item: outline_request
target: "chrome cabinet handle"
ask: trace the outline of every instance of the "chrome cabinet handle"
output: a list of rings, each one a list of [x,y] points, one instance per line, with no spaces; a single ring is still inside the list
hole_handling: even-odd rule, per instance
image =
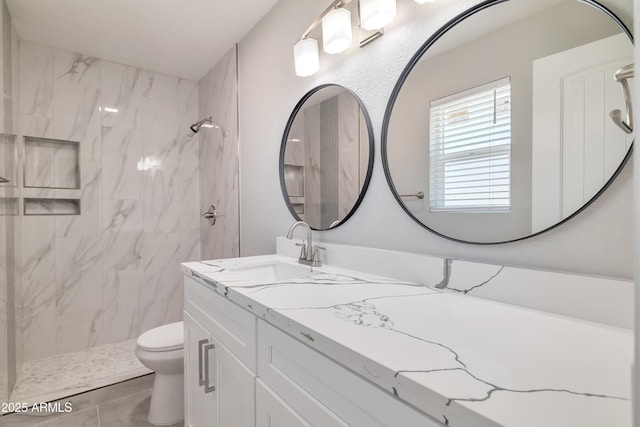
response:
[[[199,386],[201,386],[205,385],[204,373],[203,368],[203,346],[208,343],[208,339],[198,340],[198,368],[199,382]]]
[[[205,359],[205,364],[204,362],[205,370],[205,381],[204,388],[205,394],[215,391],[215,385],[211,385],[210,384],[210,374],[209,367],[210,369],[209,358],[209,350],[215,350],[215,344],[209,344],[204,347]],[[215,372],[215,365],[214,370]],[[215,380],[214,383],[215,384]]]

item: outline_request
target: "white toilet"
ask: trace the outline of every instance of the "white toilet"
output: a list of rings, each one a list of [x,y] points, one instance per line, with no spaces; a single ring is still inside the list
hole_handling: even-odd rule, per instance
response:
[[[141,363],[156,373],[152,393],[148,419],[149,423],[162,426],[179,423],[184,419],[183,354],[184,341],[183,322],[180,321],[155,328],[143,333],[137,340],[136,354]]]

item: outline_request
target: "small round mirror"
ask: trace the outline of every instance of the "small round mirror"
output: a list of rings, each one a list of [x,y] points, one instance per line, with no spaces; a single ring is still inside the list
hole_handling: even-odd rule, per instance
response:
[[[373,162],[374,141],[371,123],[363,103],[352,91],[334,83],[316,87],[303,96],[294,109],[287,123],[280,148],[280,182],[284,198],[291,213],[296,220],[303,220],[316,230],[327,230],[341,225],[353,214],[363,199],[370,180]]]

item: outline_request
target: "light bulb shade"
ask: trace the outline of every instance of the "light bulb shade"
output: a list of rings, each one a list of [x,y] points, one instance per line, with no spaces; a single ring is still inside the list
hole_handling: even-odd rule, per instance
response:
[[[301,40],[295,44],[293,50],[294,50],[295,72],[297,76],[306,77],[315,74],[319,68],[319,57],[317,40],[308,38]]]
[[[351,18],[351,14],[347,9],[341,8],[330,11],[322,20],[323,46],[323,51],[329,54],[334,54],[342,52],[350,46],[352,39]]]
[[[361,26],[367,30],[379,30],[392,21],[396,14],[396,0],[360,0],[360,6]]]

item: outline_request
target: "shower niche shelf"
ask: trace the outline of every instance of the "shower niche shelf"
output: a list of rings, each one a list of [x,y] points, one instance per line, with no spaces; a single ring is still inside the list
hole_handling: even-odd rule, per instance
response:
[[[24,188],[80,189],[80,142],[24,136]],[[25,208],[25,216],[28,213]],[[27,202],[25,198],[25,207]]]
[[[302,166],[291,164],[284,164],[284,176],[285,184],[287,192],[290,197],[304,197],[304,167]]]
[[[295,212],[300,215],[304,215],[304,203],[293,203],[292,201],[292,205]]]
[[[24,198],[24,202],[23,211],[25,216],[44,215],[81,215],[80,203],[80,199],[60,199],[38,198]]]

